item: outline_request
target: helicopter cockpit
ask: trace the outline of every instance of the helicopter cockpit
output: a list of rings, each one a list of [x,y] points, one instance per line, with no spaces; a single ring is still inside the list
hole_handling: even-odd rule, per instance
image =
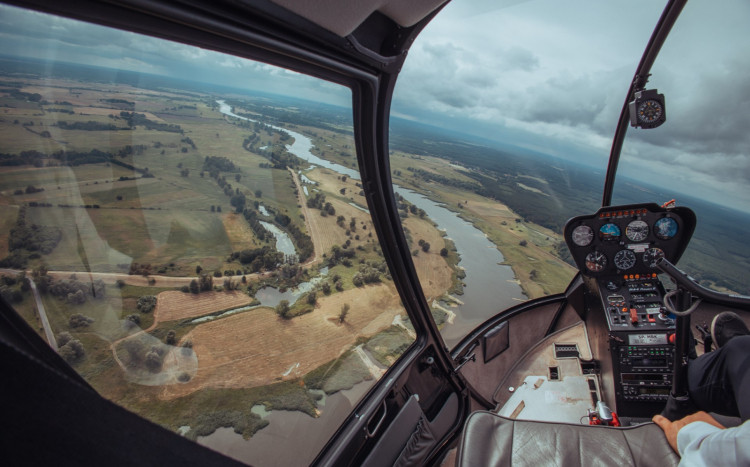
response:
[[[0,261],[0,390],[11,425],[0,438],[7,460],[20,465],[441,465],[673,465],[680,461],[650,417],[663,412],[673,417],[691,410],[685,382],[687,361],[712,349],[708,322],[721,311],[732,310],[750,324],[746,276],[750,269],[747,105],[747,6],[736,0],[727,9],[679,0],[595,3],[548,0],[469,1],[123,0],[62,2],[7,0],[0,7]],[[721,418],[726,427],[740,420]]]

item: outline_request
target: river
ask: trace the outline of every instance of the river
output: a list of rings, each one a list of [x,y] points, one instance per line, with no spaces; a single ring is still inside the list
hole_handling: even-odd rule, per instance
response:
[[[510,267],[502,264],[505,260],[497,247],[476,227],[460,218],[456,213],[420,194],[394,184],[394,189],[409,202],[424,210],[430,219],[438,225],[454,243],[461,259],[459,265],[464,269],[466,276],[463,280],[466,285],[463,295],[456,297],[463,303],[457,306],[454,323],[444,326],[441,333],[449,347],[453,346],[464,336],[479,324],[501,311],[526,299]],[[274,127],[291,135],[295,140],[288,148],[289,152],[304,160],[358,180],[360,176],[358,171],[331,162],[320,158],[311,153],[313,143],[307,136],[284,128]],[[223,100],[219,100],[220,111],[226,115],[246,120],[251,120],[234,114],[231,109]]]
[[[467,285],[463,294],[457,298],[462,302],[454,310],[456,314],[453,324],[446,324],[440,331],[447,345],[452,348],[463,337],[480,323],[525,298],[510,267],[501,264],[504,260],[496,246],[478,229],[442,205],[416,192],[394,185],[395,190],[408,201],[425,211],[429,217],[453,241],[461,259],[460,266],[464,268],[466,275],[463,280]],[[324,403],[329,410],[321,410],[321,418],[313,418],[300,412],[273,411],[265,415],[271,424],[258,432],[249,440],[244,440],[230,428],[220,428],[210,436],[198,438],[200,443],[225,453],[242,461],[260,465],[290,465],[299,463],[301,452],[313,456],[335,431],[373,382],[359,383],[354,388],[331,395]],[[284,128],[274,127],[291,135],[295,140],[287,149],[299,158],[357,180],[361,177],[358,171],[319,158],[311,153],[313,142],[304,135]],[[254,121],[234,114],[224,100],[218,100],[222,114],[245,120]],[[279,291],[267,290],[275,297],[265,297],[261,302],[278,299]],[[288,449],[265,449],[270,445],[288,446]],[[272,229],[264,225],[277,237],[277,246],[281,237]]]

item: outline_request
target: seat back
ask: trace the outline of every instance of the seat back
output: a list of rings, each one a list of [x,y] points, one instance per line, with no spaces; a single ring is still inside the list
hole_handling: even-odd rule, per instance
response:
[[[652,422],[634,427],[620,428],[509,419],[489,412],[478,411],[471,414],[467,420],[457,456],[457,467],[478,466],[531,466],[536,467],[552,465],[561,466],[595,466],[610,465],[639,467],[643,466],[666,467],[676,466],[680,459],[667,442],[662,430]]]

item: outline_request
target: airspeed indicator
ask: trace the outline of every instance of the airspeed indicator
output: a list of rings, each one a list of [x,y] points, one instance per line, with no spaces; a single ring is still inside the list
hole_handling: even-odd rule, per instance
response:
[[[589,245],[592,241],[594,237],[594,233],[592,228],[586,225],[580,225],[574,229],[571,236],[574,244],[578,246],[585,246]]]

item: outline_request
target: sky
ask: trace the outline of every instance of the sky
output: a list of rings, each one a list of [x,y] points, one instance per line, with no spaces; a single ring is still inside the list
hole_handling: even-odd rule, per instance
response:
[[[636,66],[665,2],[653,0],[602,1],[516,0],[455,0],[436,16],[416,40],[409,53],[394,94],[393,115],[456,130],[590,165],[604,170],[617,120]],[[750,66],[749,1],[724,0],[718,9],[710,2],[689,2],[660,55],[648,86],[666,95],[667,123],[655,130],[629,129],[618,173],[749,211],[750,205]],[[349,106],[352,99],[348,89],[271,66],[179,44],[7,7],[0,5],[0,44],[2,53],[96,65],[221,84]]]

